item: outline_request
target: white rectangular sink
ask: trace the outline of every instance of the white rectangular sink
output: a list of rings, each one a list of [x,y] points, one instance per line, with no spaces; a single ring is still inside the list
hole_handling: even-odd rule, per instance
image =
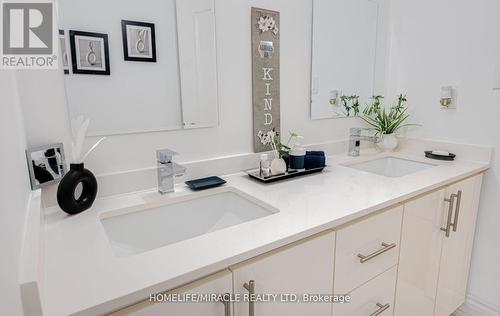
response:
[[[388,177],[400,177],[431,168],[435,166],[431,164],[410,160],[393,157],[386,157],[382,158],[376,159],[370,161],[347,165],[348,167],[360,170],[369,172]]]
[[[280,212],[278,210],[242,192],[232,188],[223,188],[225,189],[207,193],[195,194],[169,201],[165,204],[147,208],[108,212],[101,216],[101,222],[107,235],[113,250],[117,256],[127,256],[147,251],[202,235]]]

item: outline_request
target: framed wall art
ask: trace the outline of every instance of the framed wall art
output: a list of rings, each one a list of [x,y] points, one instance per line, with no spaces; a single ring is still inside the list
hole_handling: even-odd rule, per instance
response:
[[[26,149],[26,155],[32,190],[35,190],[47,185],[59,182],[62,179],[66,172],[65,158],[63,144],[61,143]]]
[[[69,59],[68,55],[67,44],[64,30],[59,30],[59,39],[60,55],[62,59],[63,70],[65,74],[69,74]]]
[[[156,53],[155,30],[155,25],[151,23],[123,20],[122,21],[122,35],[123,41],[124,59],[127,61],[152,62],[156,62]]]
[[[107,34],[70,30],[70,44],[71,48],[72,70],[73,74],[83,74],[106,75],[110,75],[109,51],[108,36]]]
[[[261,152],[271,150],[270,142],[273,135],[280,136],[280,28],[280,16],[279,12],[256,8],[252,8],[251,18],[252,28],[251,34],[252,42],[252,74],[253,102],[254,152]]]

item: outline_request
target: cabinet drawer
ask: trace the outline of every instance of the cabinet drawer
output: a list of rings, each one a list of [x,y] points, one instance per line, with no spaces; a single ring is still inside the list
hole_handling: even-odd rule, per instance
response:
[[[347,293],[364,283],[397,264],[399,256],[399,248],[402,219],[403,206],[399,206],[342,229],[337,232],[335,272],[334,282],[334,289],[336,294],[340,294]]]
[[[388,316],[393,315],[393,311],[396,277],[396,266],[387,271],[365,284],[350,293],[350,302],[342,304],[335,304],[333,308],[333,316],[364,316],[371,315]]]

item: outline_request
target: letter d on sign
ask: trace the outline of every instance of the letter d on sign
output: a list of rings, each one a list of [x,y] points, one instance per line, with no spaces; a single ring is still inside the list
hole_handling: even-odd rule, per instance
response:
[[[265,120],[264,125],[271,125],[273,121],[272,114],[268,113],[265,113],[264,116],[265,116]]]

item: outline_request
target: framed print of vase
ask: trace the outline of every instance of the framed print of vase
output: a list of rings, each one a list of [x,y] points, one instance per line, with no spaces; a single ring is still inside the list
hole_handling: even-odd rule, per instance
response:
[[[123,41],[124,59],[127,61],[152,62],[156,62],[156,54],[155,31],[155,25],[151,23],[123,20],[122,21],[122,35]]]
[[[260,152],[271,150],[271,135],[280,135],[280,23],[280,12],[257,8],[252,8],[251,17],[252,29],[251,33],[252,43],[252,64],[253,114],[254,152]]]
[[[72,70],[73,74],[85,74],[106,75],[110,75],[109,55],[108,36],[107,34],[70,30],[70,44],[71,48]]]

